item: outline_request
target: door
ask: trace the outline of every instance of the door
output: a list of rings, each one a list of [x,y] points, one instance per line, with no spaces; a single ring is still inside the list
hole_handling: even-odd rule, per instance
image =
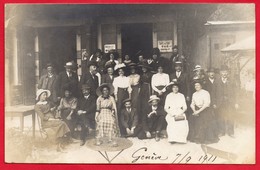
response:
[[[122,24],[121,30],[122,40],[122,56],[126,55],[127,54],[131,57],[134,62],[136,62],[138,61],[138,57],[140,54],[144,55],[145,58],[147,58],[151,56],[152,46],[152,28],[153,28],[152,24],[147,23],[143,24],[144,23],[138,24],[140,23],[136,24]]]

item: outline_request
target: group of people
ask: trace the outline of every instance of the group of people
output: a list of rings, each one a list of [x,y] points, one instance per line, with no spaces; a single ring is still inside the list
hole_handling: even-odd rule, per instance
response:
[[[192,142],[208,144],[218,142],[220,136],[227,135],[234,137],[234,122],[233,115],[238,107],[236,93],[236,87],[234,82],[230,79],[228,66],[223,65],[220,69],[220,74],[216,74],[216,70],[212,68],[207,69],[207,73],[200,65],[196,65],[192,73],[187,72],[187,67],[185,57],[179,55],[175,48],[173,55],[169,61],[160,55],[160,49],[154,48],[152,58],[146,59],[142,55],[138,57],[139,61],[134,63],[128,54],[123,58],[115,58],[115,52],[110,52],[109,59],[105,60],[100,49],[92,56],[86,57],[87,71],[79,78],[76,72],[74,64],[71,62],[66,63],[64,71],[57,75],[54,73],[52,64],[47,64],[47,73],[41,77],[38,86],[35,109],[41,119],[43,127],[56,129],[56,138],[59,139],[69,136],[73,138],[76,134],[80,134],[80,145],[84,145],[86,141],[86,137],[91,131],[95,131],[96,135],[96,145],[102,145],[102,138],[107,136],[112,147],[118,146],[116,139],[118,137],[136,137],[139,139],[155,138],[157,142],[163,137],[167,137],[169,142],[174,143],[179,142],[185,144],[188,140]],[[62,150],[62,142],[58,142],[58,149]],[[165,130],[168,133],[161,133]]]

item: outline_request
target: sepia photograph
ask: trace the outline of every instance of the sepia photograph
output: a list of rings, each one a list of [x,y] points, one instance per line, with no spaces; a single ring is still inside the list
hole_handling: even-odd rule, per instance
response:
[[[256,35],[255,3],[235,3],[137,4],[31,4],[7,3],[4,8],[4,54],[5,79],[4,134],[4,153],[5,163],[111,164],[256,164],[256,113],[255,109],[256,97],[255,93],[256,85]]]

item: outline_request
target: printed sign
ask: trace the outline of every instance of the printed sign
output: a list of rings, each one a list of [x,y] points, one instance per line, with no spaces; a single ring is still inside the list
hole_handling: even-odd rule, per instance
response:
[[[172,52],[172,46],[173,48],[172,44],[172,40],[165,40],[161,41],[158,41],[158,47],[161,53],[162,52]]]
[[[116,45],[114,44],[105,44],[104,47],[104,52],[107,53],[111,50],[115,50],[116,49]]]

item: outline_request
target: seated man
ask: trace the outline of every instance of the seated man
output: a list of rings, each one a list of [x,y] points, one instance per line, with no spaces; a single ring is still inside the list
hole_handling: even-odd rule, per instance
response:
[[[77,128],[74,130],[79,131],[80,131],[80,137],[81,141],[80,145],[83,146],[85,143],[86,138],[88,130],[92,130],[95,129],[95,120],[96,102],[96,98],[95,96],[91,94],[91,87],[87,85],[82,85],[82,92],[83,96],[78,100],[77,111],[78,118],[77,119]]]
[[[121,114],[120,121],[122,127],[121,130],[121,135],[124,136],[128,137],[131,136],[135,136],[135,129],[138,123],[138,117],[136,109],[132,107],[131,100],[132,99],[125,99],[123,102],[123,103],[125,107],[121,110]]]
[[[151,105],[146,109],[146,113],[144,113],[142,120],[142,130],[139,131],[137,135],[138,138],[141,139],[151,138],[152,137],[151,133],[154,132],[155,132],[155,140],[158,142],[160,139],[160,133],[163,127],[165,127],[166,123],[165,119],[166,113],[163,108],[159,105],[158,104],[160,100],[160,98],[155,95],[151,95],[153,96],[150,96],[150,100],[147,102]]]

